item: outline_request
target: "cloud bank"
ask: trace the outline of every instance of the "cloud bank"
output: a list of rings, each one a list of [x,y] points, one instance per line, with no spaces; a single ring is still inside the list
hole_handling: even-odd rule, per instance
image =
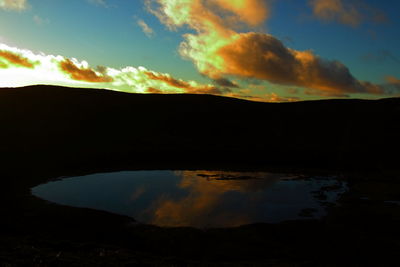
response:
[[[241,32],[237,29],[261,26],[271,13],[267,0],[177,0],[173,1],[163,0],[147,0],[147,7],[150,12],[157,16],[162,23],[172,30],[185,26],[196,32],[183,34],[184,41],[180,45],[179,52],[183,57],[192,61],[201,73],[215,80],[222,79],[230,76],[262,80],[277,84],[303,87],[308,89],[316,95],[328,95],[343,96],[354,93],[385,94],[385,89],[383,87],[356,79],[345,65],[338,61],[327,60],[322,58],[310,51],[299,51],[285,46],[280,40],[269,34],[254,32]],[[335,9],[331,3],[342,2],[337,0],[332,1],[311,1],[315,8],[320,14],[324,14],[325,10],[344,10],[352,15],[343,15],[343,19],[356,23],[346,16],[357,18],[357,12],[341,6]]]
[[[41,83],[45,83],[91,87],[104,87],[112,89],[118,89],[131,92],[146,92],[149,87],[156,88],[166,93],[170,92],[179,93],[192,92],[196,93],[209,92],[222,93],[222,90],[218,89],[213,85],[205,85],[199,84],[193,81],[185,81],[174,78],[167,74],[150,71],[143,67],[134,68],[130,66],[120,69],[110,68],[102,66],[92,67],[85,61],[80,61],[74,58],[70,59],[59,55],[48,55],[41,53],[34,53],[28,50],[24,50],[2,44],[0,44],[0,62],[3,69],[0,73],[0,85],[4,87],[7,86],[23,86],[29,78],[29,84]]]
[[[208,84],[203,84],[193,81],[188,81],[172,77],[170,74],[153,71],[147,69],[143,67],[134,67],[130,66],[119,69],[102,66],[92,67],[85,61],[80,61],[74,58],[67,58],[60,55],[47,55],[43,53],[35,53],[31,51],[8,46],[0,43],[0,87],[14,87],[25,86],[35,84],[47,84],[78,87],[97,88],[101,88],[134,93],[159,93],[163,94],[172,93],[208,94],[221,95],[260,101],[280,102],[285,101],[291,101],[291,99],[281,98],[276,95],[268,94],[256,97],[248,95],[249,91],[239,91],[234,93],[230,87],[235,84],[220,81],[220,85]]]
[[[18,86],[42,83],[61,85],[104,88],[129,92],[146,93],[204,93],[229,96],[261,101],[296,101],[297,97],[282,97],[273,92],[260,93],[264,88],[248,89],[237,83],[238,79],[259,83],[267,81],[273,84],[296,87],[296,95],[303,88],[304,95],[315,95],[327,97],[347,97],[353,94],[371,94],[375,95],[396,94],[400,91],[396,78],[388,78],[385,84],[380,85],[358,80],[342,62],[322,58],[310,50],[301,51],[288,47],[280,40],[270,34],[250,31],[249,28],[261,28],[270,15],[270,0],[145,0],[147,9],[171,30],[185,29],[184,39],[179,48],[181,56],[192,61],[200,73],[212,79],[212,84],[201,84],[194,81],[187,81],[173,77],[169,74],[148,70],[143,67],[127,67],[119,69],[101,66],[91,67],[88,62],[61,56],[47,55],[19,49],[0,44],[0,86]],[[358,25],[365,17],[363,10],[373,10],[360,1],[324,0],[308,0],[315,16],[321,19],[337,21],[354,26]],[[24,10],[27,6],[27,0],[0,0],[0,8],[14,10]],[[143,20],[138,19],[137,23],[149,37],[155,33]],[[103,1],[88,1],[102,5]],[[374,12],[376,18],[380,12]]]

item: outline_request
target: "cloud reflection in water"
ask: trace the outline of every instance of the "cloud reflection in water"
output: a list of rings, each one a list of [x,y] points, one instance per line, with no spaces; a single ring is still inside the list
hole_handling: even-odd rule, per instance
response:
[[[182,226],[189,226],[202,228],[209,227],[231,227],[260,222],[274,223],[294,219],[301,219],[300,215],[304,209],[313,211],[310,217],[321,217],[324,213],[324,209],[320,202],[315,196],[316,191],[338,185],[334,192],[329,192],[329,202],[334,202],[339,194],[345,190],[344,185],[333,177],[312,177],[312,179],[298,179],[294,176],[261,172],[186,171],[133,171],[125,172],[96,174],[66,179],[38,186],[32,189],[33,194],[50,201],[66,205],[104,210],[133,217],[139,222],[171,227]]]

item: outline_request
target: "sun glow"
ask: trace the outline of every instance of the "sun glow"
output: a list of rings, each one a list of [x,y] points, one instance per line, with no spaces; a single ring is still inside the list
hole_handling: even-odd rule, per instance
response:
[[[228,83],[222,86],[211,84],[203,84],[190,80],[188,81],[176,78],[167,73],[162,73],[149,70],[143,67],[135,67],[129,66],[119,69],[111,68],[103,66],[91,67],[89,63],[85,60],[81,61],[74,58],[69,58],[59,55],[47,55],[43,53],[35,53],[31,51],[8,46],[4,44],[0,44],[0,87],[18,87],[36,84],[46,84],[75,87],[108,89],[112,90],[135,93],[159,93],[163,94],[174,93],[209,94],[220,95],[262,101],[280,102],[293,100],[279,97],[274,93],[267,94],[260,96],[249,96],[247,91],[242,89],[234,93],[232,87],[238,87],[237,85]]]

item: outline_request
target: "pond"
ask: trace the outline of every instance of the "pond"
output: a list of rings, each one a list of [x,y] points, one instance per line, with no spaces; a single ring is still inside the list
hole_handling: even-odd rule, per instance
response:
[[[110,173],[103,173],[59,179],[32,188],[32,194],[38,197],[55,203],[77,207],[91,208],[133,217],[137,222],[169,227],[186,226],[201,228],[226,227],[231,227],[255,223],[276,223],[288,220],[315,218],[319,218],[325,215],[327,205],[334,205],[340,195],[346,191],[346,183],[335,176],[308,176],[259,172],[194,171],[166,171],[129,171]]]

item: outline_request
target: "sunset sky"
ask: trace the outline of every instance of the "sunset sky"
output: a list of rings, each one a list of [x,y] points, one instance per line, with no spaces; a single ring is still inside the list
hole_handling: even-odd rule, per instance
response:
[[[0,87],[13,87],[37,84],[49,84],[79,87],[107,88],[121,91],[143,93],[207,93],[261,101],[290,101],[327,98],[378,98],[400,96],[400,1],[394,0],[157,0],[0,0]]]

